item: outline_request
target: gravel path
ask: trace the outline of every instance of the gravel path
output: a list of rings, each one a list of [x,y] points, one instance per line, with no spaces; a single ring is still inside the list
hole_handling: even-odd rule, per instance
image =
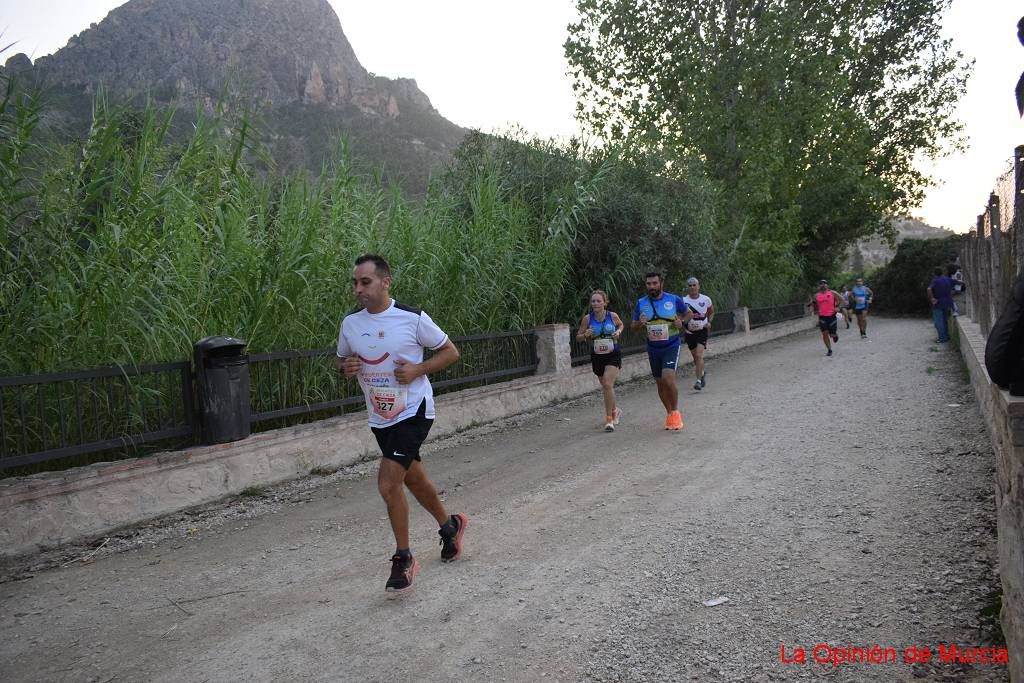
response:
[[[614,435],[599,432],[599,395],[591,397],[457,435],[430,446],[424,460],[452,508],[469,513],[466,558],[448,566],[439,562],[436,532],[426,512],[413,508],[413,545],[423,567],[413,593],[393,600],[383,594],[390,552],[388,525],[368,463],[199,510],[115,537],[99,550],[76,548],[34,559],[34,566],[9,567],[0,591],[0,653],[5,680],[72,681],[402,680],[615,681],[819,679],[841,681],[1008,680],[1005,665],[905,664],[902,651],[909,646],[991,645],[998,632],[986,609],[999,583],[994,571],[993,454],[956,353],[933,345],[928,321],[873,320],[868,343],[843,330],[835,358],[825,358],[819,335],[811,331],[708,362],[708,389],[693,393],[688,367],[681,398],[687,428],[681,435],[660,430],[662,414],[650,380],[619,388],[625,419]],[[783,664],[779,653],[818,646],[895,648],[898,663]],[[702,602],[719,596],[729,601],[710,608]]]

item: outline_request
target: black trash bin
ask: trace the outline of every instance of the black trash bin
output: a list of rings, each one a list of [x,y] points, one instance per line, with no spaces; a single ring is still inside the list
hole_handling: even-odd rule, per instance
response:
[[[244,439],[250,434],[250,385],[248,357],[244,352],[247,343],[239,339],[223,336],[209,336],[194,343],[194,362],[201,426],[202,444],[218,444]]]

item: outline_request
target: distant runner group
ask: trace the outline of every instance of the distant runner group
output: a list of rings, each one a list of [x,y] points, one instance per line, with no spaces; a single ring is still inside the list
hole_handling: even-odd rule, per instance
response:
[[[455,345],[425,311],[396,302],[389,294],[392,278],[389,264],[381,256],[364,255],[356,259],[351,282],[359,306],[343,318],[340,327],[335,362],[338,371],[349,377],[357,377],[366,401],[369,425],[383,454],[378,474],[378,490],[385,503],[396,546],[385,591],[400,594],[412,587],[420,566],[410,550],[409,511],[405,488],[437,521],[442,563],[461,558],[468,517],[463,513],[451,514],[442,502],[421,461],[420,450],[435,419],[433,391],[428,377],[457,361],[460,355]],[[664,291],[663,273],[650,271],[645,277],[646,294],[635,303],[629,329],[644,333],[650,369],[666,414],[664,428],[675,432],[684,429],[675,374],[683,341],[690,351],[695,371],[694,391],[701,391],[708,385],[704,358],[715,315],[713,301],[702,292],[698,278],[688,279],[685,297]],[[614,385],[622,366],[621,339],[626,327],[620,316],[609,308],[609,297],[603,290],[592,291],[588,311],[580,320],[576,341],[589,343],[591,368],[600,381],[603,397],[605,431],[614,432],[623,413],[616,403]],[[849,328],[851,313],[856,316],[861,338],[866,339],[867,317],[874,293],[858,278],[853,288],[837,292],[823,279],[808,305],[815,308],[828,357],[833,355],[832,344],[838,341],[838,316],[843,316]]]
[[[649,272],[645,278],[646,296],[640,298],[634,307],[630,329],[645,332],[651,374],[655,380],[659,398],[666,410],[665,429],[677,431],[685,428],[678,406],[678,392],[675,375],[682,341],[686,343],[693,359],[696,375],[694,390],[702,390],[707,383],[704,359],[714,313],[713,303],[707,295],[701,293],[699,279],[692,277],[688,280],[688,295],[684,297],[665,292],[663,276],[658,272]],[[578,342],[589,341],[591,366],[601,385],[605,410],[604,431],[614,431],[622,413],[615,402],[614,385],[622,363],[620,339],[625,327],[620,317],[608,309],[608,295],[603,290],[595,290],[590,297],[590,310],[582,318],[575,337]]]
[[[412,587],[420,565],[411,552],[409,538],[409,511],[405,488],[437,520],[442,562],[452,562],[462,555],[463,537],[469,521],[464,513],[449,514],[424,468],[419,453],[435,418],[433,391],[427,376],[455,363],[460,351],[425,311],[395,302],[388,293],[392,282],[390,266],[381,256],[363,255],[356,260],[351,283],[359,306],[343,318],[340,326],[335,362],[337,370],[348,377],[357,377],[366,401],[369,424],[382,454],[377,487],[385,503],[396,545],[385,590],[390,593],[403,593]],[[694,390],[702,390],[708,385],[704,359],[715,311],[711,298],[700,292],[700,281],[690,277],[684,298],[664,291],[664,275],[652,271],[645,276],[646,294],[636,302],[629,328],[645,334],[649,363],[666,416],[664,429],[676,431],[685,428],[679,408],[675,374],[683,340],[692,355],[696,374]],[[620,341],[626,325],[610,308],[607,293],[596,289],[590,296],[588,313],[581,318],[576,339],[589,342],[592,372],[599,378],[603,395],[606,431],[613,432],[623,413],[616,404],[614,384],[622,365]],[[424,361],[426,348],[434,353]]]
[[[868,311],[873,299],[873,291],[864,284],[863,278],[857,278],[853,289],[844,286],[842,293],[832,290],[826,280],[820,280],[817,293],[813,294],[807,305],[815,310],[818,317],[818,324],[826,350],[826,356],[833,356],[832,344],[838,342],[838,318],[841,314],[846,322],[846,328],[850,328],[851,312],[856,317],[861,339],[866,341]]]

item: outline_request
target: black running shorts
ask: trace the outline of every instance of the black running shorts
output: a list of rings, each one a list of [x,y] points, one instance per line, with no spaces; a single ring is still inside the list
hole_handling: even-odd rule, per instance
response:
[[[382,453],[383,457],[397,462],[407,470],[414,460],[420,461],[420,447],[425,440],[432,426],[433,420],[425,417],[426,402],[422,401],[416,414],[393,425],[381,428],[371,427]]]
[[[834,335],[837,331],[837,319],[835,315],[830,316],[819,316],[819,320],[818,322],[820,330]]]
[[[688,330],[684,332],[684,339],[688,347],[692,352],[698,345],[702,345],[707,349],[708,333],[707,327],[693,332]]]
[[[622,365],[622,358],[620,350],[615,350],[607,354],[599,354],[591,353],[590,357],[593,373],[600,378],[604,375],[605,368],[609,366],[613,366],[621,369]]]

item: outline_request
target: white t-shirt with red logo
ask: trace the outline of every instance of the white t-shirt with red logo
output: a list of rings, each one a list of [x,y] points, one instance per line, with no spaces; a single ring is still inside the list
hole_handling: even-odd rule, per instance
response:
[[[712,306],[712,300],[704,294],[700,294],[695,298],[687,296],[683,299],[693,312],[693,316],[687,323],[687,330],[691,332],[696,332],[706,327],[708,323],[707,316],[708,311]]]
[[[389,308],[374,315],[362,308],[344,317],[341,323],[337,348],[337,356],[343,359],[356,353],[362,362],[362,368],[358,376],[367,404],[368,420],[371,427],[387,427],[415,415],[422,401],[426,401],[425,417],[434,419],[435,412],[432,388],[426,375],[420,376],[407,385],[400,385],[394,375],[395,359],[401,359],[413,364],[422,362],[425,348],[437,350],[447,342],[448,337],[426,313],[391,300]]]

